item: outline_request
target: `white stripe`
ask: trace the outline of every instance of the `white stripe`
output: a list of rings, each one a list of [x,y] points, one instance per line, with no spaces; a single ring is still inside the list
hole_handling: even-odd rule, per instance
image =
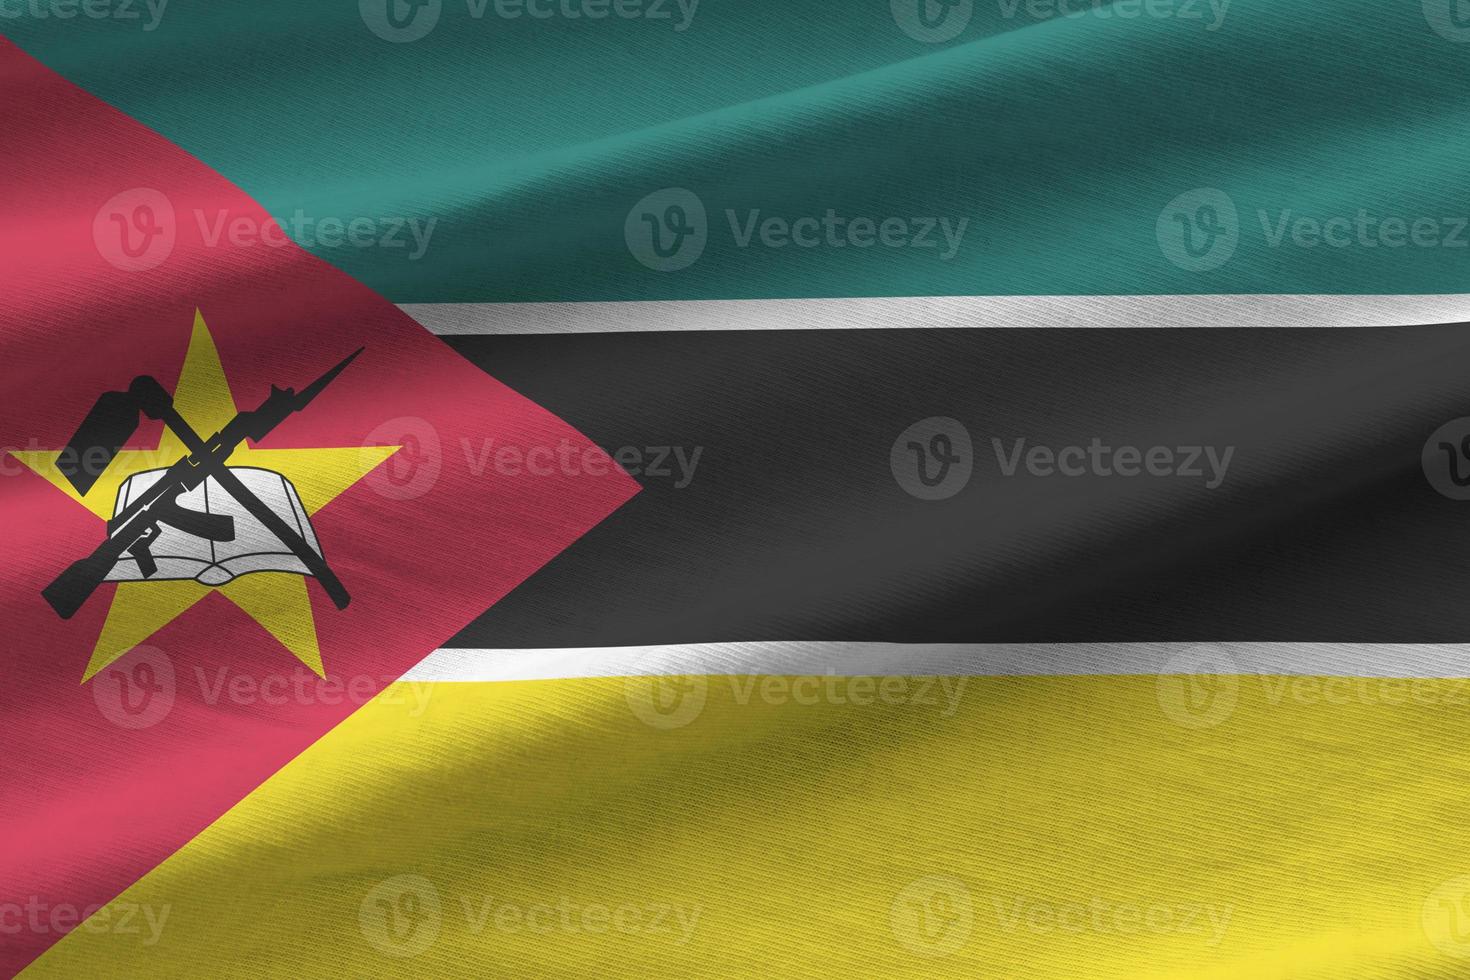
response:
[[[402,304],[401,309],[436,334],[504,335],[696,330],[1019,327],[1357,327],[1470,322],[1470,294],[1420,295],[1256,295],[1092,296],[992,296],[533,303]]]
[[[1207,674],[1268,674],[1364,677],[1470,677],[1470,644],[1250,643],[905,644],[849,642],[736,642],[647,646],[540,649],[438,649],[405,675],[405,681],[478,682],[679,674],[896,675],[988,675],[1011,676]]]

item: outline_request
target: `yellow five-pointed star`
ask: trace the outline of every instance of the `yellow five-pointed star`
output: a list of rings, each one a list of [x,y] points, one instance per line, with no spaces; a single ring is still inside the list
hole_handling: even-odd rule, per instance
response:
[[[254,571],[215,588],[190,580],[120,582],[83,678],[84,682],[212,592],[219,591],[279,640],[292,653],[319,675],[323,669],[305,578],[291,573]],[[312,515],[394,453],[399,446],[260,450],[241,443],[226,462],[231,466],[253,466],[279,473],[293,484],[308,515]],[[174,406],[203,439],[223,428],[237,412],[216,348],[202,317],[197,311],[192,336],[174,396]],[[135,473],[166,467],[189,452],[175,433],[165,430],[157,450],[121,450],[85,496],[78,494],[57,467],[58,452],[13,452],[24,464],[105,521],[111,517],[119,489]]]

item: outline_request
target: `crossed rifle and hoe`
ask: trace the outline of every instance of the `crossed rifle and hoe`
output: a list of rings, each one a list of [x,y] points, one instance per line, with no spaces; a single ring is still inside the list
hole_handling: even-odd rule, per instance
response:
[[[235,540],[234,522],[232,517],[189,510],[179,505],[178,497],[210,478],[287,547],[320,582],[338,609],[346,608],[351,596],[320,554],[305,541],[300,534],[241,482],[224,463],[246,438],[258,443],[288,416],[303,409],[363,351],[361,347],[300,392],[272,385],[270,395],[254,410],[241,411],[217,433],[203,440],[175,408],[171,395],[152,376],[137,376],[126,391],[104,392],[84,420],[56,465],[79,494],[85,495],[140,425],[140,414],[163,422],[187,447],[189,453],[167,468],[163,475],[107,523],[108,537],[89,555],[71,564],[41,594],[61,617],[69,620],[98,588],[125,553],[134,557],[145,580],[158,571],[150,548],[164,524],[215,543]],[[100,458],[102,466],[89,465]]]

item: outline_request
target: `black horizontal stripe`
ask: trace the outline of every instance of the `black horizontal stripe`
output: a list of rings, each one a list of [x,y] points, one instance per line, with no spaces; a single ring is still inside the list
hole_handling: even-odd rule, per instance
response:
[[[1205,640],[1427,642],[1470,641],[1470,504],[1437,493],[1421,469],[1421,450],[1442,423],[1470,414],[1470,327],[1446,325],[1343,330],[1271,329],[1112,330],[1016,329],[711,332],[445,338],[468,359],[572,423],[608,450],[637,446],[646,465],[664,445],[701,453],[689,485],[676,489],[677,476],[640,475],[641,493],[447,644],[466,647],[550,647],[758,640],[989,642]],[[974,477],[956,496],[930,502],[905,493],[890,470],[890,447],[908,425],[938,415],[960,420],[974,439]],[[993,439],[1005,454],[1024,446],[1137,448],[1142,466],[1183,468],[1191,447],[1234,448],[1221,485],[1185,475],[1105,475],[1087,455],[1087,475],[1002,474]]]

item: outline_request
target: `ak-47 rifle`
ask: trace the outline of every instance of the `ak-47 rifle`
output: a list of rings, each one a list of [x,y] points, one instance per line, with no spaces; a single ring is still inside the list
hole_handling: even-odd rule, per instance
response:
[[[63,471],[78,492],[85,495],[105,468],[88,470],[82,461],[103,457],[109,463],[137,428],[139,412],[153,419],[161,419],[184,443],[190,452],[172,465],[133,502],[108,522],[108,538],[90,555],[73,563],[42,591],[43,596],[62,618],[70,618],[102,583],[124,553],[133,555],[146,579],[157,571],[150,547],[163,523],[214,542],[234,539],[233,518],[188,510],[178,505],[178,497],[211,477],[292,551],[321,583],[338,608],[346,608],[351,596],[324,560],[296,531],[238,480],[224,463],[245,439],[258,442],[290,415],[303,409],[362,352],[360,348],[300,392],[276,387],[255,411],[240,411],[223,429],[204,441],[176,411],[170,395],[151,376],[136,377],[126,392],[108,392],[101,396],[71,442]]]

